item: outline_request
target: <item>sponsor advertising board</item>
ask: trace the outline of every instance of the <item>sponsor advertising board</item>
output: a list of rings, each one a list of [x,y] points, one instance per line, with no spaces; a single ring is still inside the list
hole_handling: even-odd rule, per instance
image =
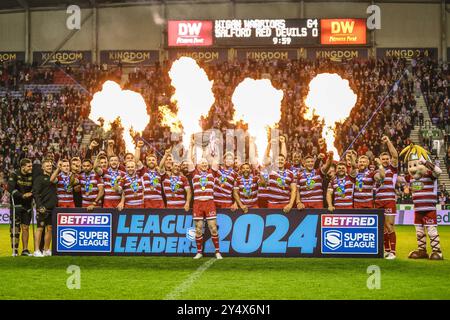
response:
[[[381,210],[337,210],[332,216],[325,210],[294,210],[286,215],[281,210],[269,209],[254,209],[245,214],[235,213],[228,210],[219,210],[217,218],[219,232],[220,250],[226,256],[259,257],[334,257],[338,256],[357,257],[382,257],[382,244],[383,216]],[[53,217],[54,224],[53,233],[53,255],[138,255],[191,256],[196,253],[195,232],[192,215],[183,210],[161,209],[126,209],[121,212],[113,210],[98,209],[88,213],[75,209],[55,209]],[[214,249],[211,238],[206,227],[204,253],[214,254]]]

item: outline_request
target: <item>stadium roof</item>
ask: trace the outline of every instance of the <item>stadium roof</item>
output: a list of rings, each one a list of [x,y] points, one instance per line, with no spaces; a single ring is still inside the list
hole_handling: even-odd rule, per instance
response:
[[[106,6],[134,5],[172,3],[218,3],[233,2],[237,3],[254,2],[268,2],[263,0],[0,0],[0,10],[24,10],[29,9],[33,10],[46,9],[65,9],[69,5],[78,5],[83,8],[95,6],[103,7]],[[443,0],[376,0],[375,3],[441,3]],[[368,0],[319,0],[322,2],[361,2],[368,3]],[[270,2],[300,2],[300,0],[270,0]],[[314,2],[318,0],[303,0],[306,2]]]

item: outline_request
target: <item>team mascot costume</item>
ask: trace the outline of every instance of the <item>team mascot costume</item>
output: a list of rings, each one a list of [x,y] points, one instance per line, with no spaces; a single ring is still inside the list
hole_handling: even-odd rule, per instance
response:
[[[437,226],[437,215],[436,211],[437,197],[437,179],[442,172],[442,170],[431,162],[428,151],[422,147],[417,145],[412,144],[402,150],[399,156],[403,156],[408,165],[408,174],[405,178],[408,187],[412,195],[415,211],[415,225],[418,248],[410,253],[408,258],[413,259],[443,260],[443,256],[441,251],[440,242]],[[432,251],[428,256],[426,245],[426,234],[428,234]]]

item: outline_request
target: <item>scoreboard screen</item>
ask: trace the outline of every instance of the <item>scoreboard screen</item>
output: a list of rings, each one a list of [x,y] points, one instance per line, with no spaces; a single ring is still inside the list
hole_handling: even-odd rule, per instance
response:
[[[284,47],[293,46],[316,45],[320,45],[320,24],[319,19],[230,19],[226,20],[214,20],[214,44],[221,46],[269,46]]]

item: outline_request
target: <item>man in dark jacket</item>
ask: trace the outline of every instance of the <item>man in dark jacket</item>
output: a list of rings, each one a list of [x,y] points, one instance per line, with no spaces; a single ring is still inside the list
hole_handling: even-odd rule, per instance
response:
[[[57,185],[50,180],[53,169],[53,164],[51,160],[47,159],[42,162],[42,168],[43,174],[37,177],[33,184],[33,193],[36,204],[37,216],[37,225],[38,225],[35,237],[35,243],[40,243],[43,231],[45,227],[44,252],[41,252],[37,247],[34,255],[35,257],[50,256],[51,254],[50,246],[52,237],[52,211],[57,205]]]
[[[10,175],[8,182],[8,190],[11,196],[10,229],[11,241],[14,256],[18,256],[18,251],[20,239],[20,233],[22,230],[22,243],[23,247],[22,256],[27,256],[31,255],[28,249],[29,230],[32,214],[32,201],[33,197],[32,190],[32,160],[25,158],[20,161],[20,169]]]

